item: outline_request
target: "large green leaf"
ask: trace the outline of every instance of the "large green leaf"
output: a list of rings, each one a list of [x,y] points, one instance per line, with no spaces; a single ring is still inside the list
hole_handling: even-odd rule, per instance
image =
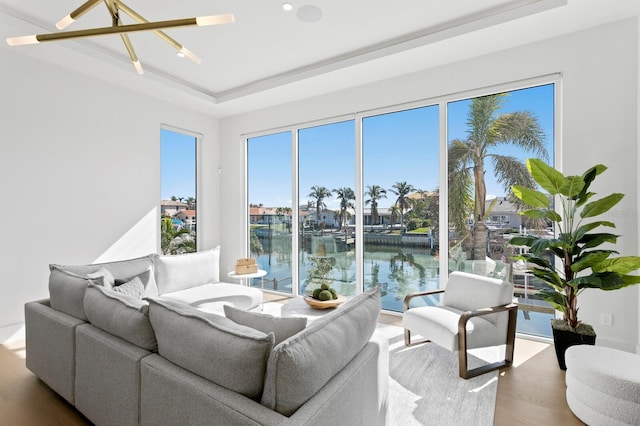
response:
[[[519,246],[525,246],[530,247],[533,242],[539,239],[539,237],[531,236],[517,236],[510,239],[509,242],[510,245]]]
[[[598,264],[608,258],[613,252],[609,250],[595,250],[586,253],[575,260],[571,267],[571,271],[577,272],[593,266],[593,265]]]
[[[553,210],[549,209],[544,210],[542,209],[533,209],[529,210],[519,213],[533,219],[546,219],[550,220],[554,222],[562,222],[562,217],[558,213]]]
[[[586,233],[600,226],[604,226],[608,227],[615,228],[615,224],[611,222],[607,221],[596,221],[596,222],[585,224],[577,228],[574,232],[574,237],[577,241],[582,239]]]
[[[513,185],[511,188],[514,195],[528,205],[535,208],[548,208],[550,204],[549,197],[545,194],[539,191],[531,189],[521,185]]]
[[[640,257],[636,256],[624,256],[616,258],[606,259],[597,264],[592,266],[593,272],[615,272],[621,274],[627,274],[631,272],[637,271],[640,267]]]
[[[564,180],[561,187],[559,189],[559,193],[569,198],[573,198],[578,196],[582,191],[584,187],[584,182],[582,177],[576,176],[567,176]]]
[[[542,299],[548,302],[557,310],[561,312],[566,314],[567,299],[565,295],[559,292],[547,289],[542,289],[539,293]]]
[[[583,249],[587,249],[591,248],[596,247],[604,243],[610,243],[615,244],[617,241],[618,235],[607,233],[591,233],[583,236],[577,243],[583,244]]]
[[[540,159],[534,158],[529,158],[527,161],[527,167],[534,180],[545,190],[551,195],[555,195],[559,193],[559,191],[563,184],[565,179],[562,173],[550,166]]]
[[[604,213],[608,211],[620,201],[624,196],[624,194],[618,193],[614,193],[599,200],[594,201],[585,205],[579,216],[583,218],[593,217]]]

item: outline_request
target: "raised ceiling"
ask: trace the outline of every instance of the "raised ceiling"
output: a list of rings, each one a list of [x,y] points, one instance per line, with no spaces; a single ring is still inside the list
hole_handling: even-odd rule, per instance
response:
[[[202,58],[200,65],[176,56],[175,50],[151,33],[134,33],[129,35],[145,71],[143,76],[136,75],[119,36],[105,36],[9,48],[3,41],[6,37],[58,31],[54,25],[57,21],[82,4],[84,0],[0,0],[0,34],[3,48],[59,64],[138,91],[159,97],[221,117],[395,76],[607,23],[637,15],[640,1],[636,0],[325,0],[289,0],[294,9],[287,13],[282,7],[284,0],[233,1],[229,0],[186,0],[182,1],[126,0],[126,4],[150,21],[230,13],[235,15],[236,23],[217,26],[170,29],[167,33]],[[105,5],[99,5],[66,30],[110,26],[112,21]],[[124,23],[134,23],[125,17]]]

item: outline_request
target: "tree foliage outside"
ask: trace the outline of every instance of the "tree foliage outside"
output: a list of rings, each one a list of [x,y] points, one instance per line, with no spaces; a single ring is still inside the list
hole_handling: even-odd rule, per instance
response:
[[[190,230],[185,227],[175,227],[171,217],[166,216],[161,219],[161,250],[164,255],[173,255],[194,252],[196,251],[196,241]]]
[[[512,184],[534,189],[535,185],[523,161],[512,156],[501,154],[501,149],[508,145],[515,146],[546,161],[549,156],[544,143],[544,134],[536,117],[530,111],[519,111],[508,113],[499,113],[507,94],[503,93],[475,98],[471,100],[466,123],[468,127],[467,138],[463,140],[457,139],[450,141],[448,149],[449,219],[459,236],[472,237],[472,248],[471,259],[485,259],[487,255],[488,228],[484,222],[487,216],[485,171],[487,161],[492,164],[498,183],[504,187],[508,200],[517,205],[523,205],[510,191]],[[473,217],[473,225],[470,236],[467,228],[467,219]]]

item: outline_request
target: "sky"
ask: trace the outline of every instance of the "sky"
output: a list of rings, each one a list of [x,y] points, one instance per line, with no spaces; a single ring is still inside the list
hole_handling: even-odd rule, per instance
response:
[[[363,118],[363,172],[364,186],[377,185],[387,190],[387,198],[378,201],[379,208],[390,207],[397,198],[390,190],[396,182],[406,182],[418,190],[433,191],[439,187],[439,106],[435,105]],[[309,195],[314,184],[331,190],[347,187],[355,189],[355,122],[350,120],[325,125],[299,129],[299,199],[301,205],[312,199]],[[250,139],[248,149],[249,179],[249,203],[262,204],[267,207],[292,207],[292,173],[292,134],[289,131]],[[195,196],[196,166],[196,145],[194,137],[162,129],[161,139],[161,198]],[[537,118],[546,136],[546,146],[553,161],[553,84],[509,92],[499,113],[528,110]],[[466,123],[470,99],[448,103],[447,140],[466,139],[468,128]],[[488,195],[503,196],[505,191],[494,179],[490,164],[486,163]],[[512,155],[523,160],[531,156],[512,147],[500,147],[501,155]],[[328,209],[338,209],[339,201],[333,197],[325,200]]]
[[[196,137],[178,133],[165,129],[161,129],[161,199],[165,200],[169,199],[173,196],[186,198],[191,197],[196,197]]]
[[[431,191],[439,188],[438,105],[363,118],[363,176],[365,189],[371,185],[378,185],[387,190],[387,198],[378,201],[378,207],[390,207],[397,198],[390,190],[396,182],[405,182],[420,190]],[[322,186],[330,190],[348,187],[355,189],[355,125],[352,120],[315,127],[304,128],[299,131],[299,204],[306,204],[313,185]],[[248,151],[249,175],[249,203],[262,204],[267,207],[291,207],[291,174],[292,152],[290,131],[250,139]],[[537,118],[546,137],[545,144],[553,162],[553,84],[509,92],[499,113],[528,110]],[[470,99],[448,103],[447,140],[466,139],[468,131],[467,118]],[[490,164],[486,163],[488,195],[505,196],[505,191],[495,180]],[[503,155],[512,155],[524,161],[530,155],[515,148],[502,146],[499,153]],[[328,209],[338,209],[339,201],[333,197],[324,201]]]

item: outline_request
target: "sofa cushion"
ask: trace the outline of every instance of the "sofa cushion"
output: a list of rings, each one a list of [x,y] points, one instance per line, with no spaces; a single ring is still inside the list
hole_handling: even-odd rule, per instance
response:
[[[214,249],[177,255],[164,255],[158,256],[155,260],[155,277],[158,287],[159,294],[173,292],[206,284],[218,283],[220,281],[219,276],[219,246]]]
[[[84,308],[90,323],[96,327],[125,340],[141,348],[154,352],[157,348],[156,338],[148,316],[148,303],[138,298],[119,293],[99,285],[90,284],[84,295]]]
[[[267,360],[274,343],[274,336],[235,323],[225,317],[200,311],[186,305],[165,300],[149,299],[149,312],[151,323],[156,334],[159,355],[189,371],[207,379],[219,385],[253,399],[259,398],[263,388]]]
[[[51,307],[57,310],[86,321],[87,319],[83,306],[84,295],[89,279],[86,275],[97,272],[102,267],[106,268],[116,280],[134,276],[145,271],[153,266],[153,254],[138,258],[99,264],[77,265],[64,265],[54,264],[50,265],[49,287]],[[157,289],[153,274],[145,289],[145,295],[149,297],[157,296]]]
[[[376,327],[381,305],[379,289],[376,287],[351,299],[341,307],[312,322],[306,329],[276,346],[271,352],[268,363],[262,400],[262,404],[286,416],[290,416],[302,405],[315,394],[334,376],[345,367],[370,339]]]
[[[215,284],[206,284],[173,292],[162,294],[159,298],[165,300],[170,300],[187,304],[202,311],[209,312],[224,316],[223,305],[230,305],[240,309],[251,309],[259,306],[263,299],[263,293],[258,289],[240,285],[220,282]]]
[[[271,332],[275,334],[275,346],[306,328],[307,321],[307,317],[275,317],[271,315],[263,313],[234,308],[233,306],[225,305],[224,312],[226,317],[239,324],[247,326],[267,334]]]

